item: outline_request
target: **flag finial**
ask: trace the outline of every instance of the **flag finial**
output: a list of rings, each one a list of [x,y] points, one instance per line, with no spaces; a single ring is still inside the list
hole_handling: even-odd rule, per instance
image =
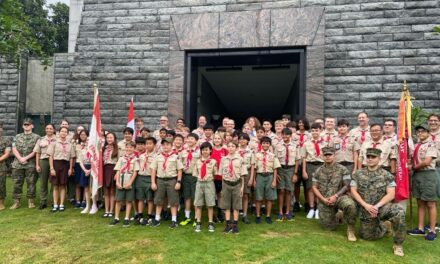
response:
[[[94,90],[95,89],[97,88],[97,84],[95,82],[93,85]]]
[[[403,90],[405,92],[408,90],[407,85],[407,81],[405,80],[404,79]]]

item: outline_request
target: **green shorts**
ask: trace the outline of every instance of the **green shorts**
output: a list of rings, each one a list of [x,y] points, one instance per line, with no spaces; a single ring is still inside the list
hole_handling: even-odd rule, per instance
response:
[[[279,180],[277,183],[277,189],[283,189],[287,191],[292,191],[293,189],[292,177],[294,173],[294,166],[290,167],[292,168],[278,168],[277,170],[279,178]]]
[[[190,174],[183,174],[182,185],[182,194],[185,200],[186,199],[192,199],[194,202],[195,197],[196,185],[197,181],[197,177],[195,177]]]
[[[194,202],[194,206],[199,207],[204,206],[211,207],[215,206],[215,201],[216,193],[215,186],[213,181],[198,181],[196,185],[195,198]]]
[[[305,180],[305,187],[306,189],[310,189],[312,186],[312,181],[313,175],[316,170],[324,164],[317,164],[307,163],[306,168],[307,176],[308,174],[308,178],[309,179]]]
[[[250,173],[248,173],[248,174],[244,176],[244,187],[243,191],[244,189],[243,193],[246,194],[250,194],[251,192],[251,187],[248,186],[248,184],[250,177]]]
[[[144,201],[145,200],[149,201],[153,200],[154,196],[154,194],[151,188],[151,177],[149,176],[138,175],[136,178],[135,183],[135,194],[136,200]]]
[[[438,182],[437,175],[436,171],[432,170],[425,170],[423,171],[418,171],[413,174],[412,181],[412,193],[415,198],[424,201],[435,201],[438,199],[437,192],[437,186]]]
[[[436,167],[437,177],[437,195],[440,199],[440,167]]]
[[[277,195],[277,193],[276,188],[272,188],[271,186],[273,178],[273,174],[269,174],[269,175],[257,173],[256,178],[256,182],[255,195],[256,201],[261,201],[265,199],[271,201],[275,200]]]
[[[239,181],[237,185],[231,185],[223,181],[221,195],[221,208],[225,210],[242,210],[242,197],[240,196],[240,192],[241,186]]]
[[[135,200],[135,191],[133,187],[130,189],[120,189],[116,188],[115,196],[115,200],[119,202],[123,201],[130,202]]]
[[[174,178],[157,178],[157,189],[155,193],[154,194],[154,204],[157,205],[164,205],[165,199],[166,196],[168,199],[168,204],[171,206],[178,206],[179,202],[179,191],[176,191],[175,188],[177,181],[177,177],[172,177]]]

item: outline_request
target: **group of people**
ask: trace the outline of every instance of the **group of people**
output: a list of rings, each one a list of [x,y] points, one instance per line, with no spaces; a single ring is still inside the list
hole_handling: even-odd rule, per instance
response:
[[[234,120],[224,117],[221,127],[216,129],[208,123],[205,116],[199,116],[197,129],[190,131],[183,119],[178,119],[174,129],[170,128],[167,116],[160,117],[160,128],[151,132],[140,117],[135,119],[135,128],[126,127],[123,131],[123,139],[118,141],[115,133],[103,131],[103,188],[99,195],[91,196],[91,161],[87,149],[88,131],[81,125],[71,132],[67,121],[63,119],[58,130],[51,124],[46,125],[44,137],[34,134],[32,120],[24,119],[23,132],[15,136],[12,142],[0,137],[0,210],[5,209],[6,179],[7,170],[5,162],[12,152],[13,203],[10,209],[19,209],[23,184],[26,179],[28,207],[35,208],[36,182],[40,180],[40,209],[47,208],[49,181],[52,187],[52,212],[64,212],[66,195],[75,207],[82,208],[81,214],[94,214],[98,212],[98,202],[103,200],[104,218],[111,218],[110,226],[118,225],[122,219],[119,214],[125,210],[123,227],[129,226],[131,220],[140,225],[159,226],[162,220],[170,218],[170,228],[192,224],[196,232],[202,231],[202,208],[207,207],[208,231],[214,232],[216,223],[226,221],[224,233],[239,233],[238,224],[240,216],[244,224],[250,224],[248,214],[253,210],[256,224],[273,224],[272,215],[275,211],[275,221],[292,221],[295,213],[304,208],[308,219],[316,218],[325,229],[333,230],[342,222],[347,223],[347,240],[356,241],[355,223],[359,218],[360,224],[359,236],[368,240],[378,239],[388,233],[394,236],[394,255],[404,256],[402,245],[406,235],[423,235],[428,242],[436,239],[437,218],[436,201],[440,195],[440,155],[440,130],[439,115],[429,115],[428,124],[415,127],[417,143],[411,146],[408,167],[411,172],[412,194],[418,200],[418,227],[407,231],[405,225],[406,201],[395,201],[395,178],[398,150],[395,120],[387,119],[382,123],[369,124],[368,113],[362,112],[357,115],[358,125],[352,129],[348,121],[330,116],[315,120],[312,124],[304,117],[293,122],[288,114],[273,122],[249,117],[240,130],[236,128]],[[179,224],[176,216],[182,207],[185,217]],[[300,203],[301,185],[304,191],[304,204]],[[425,210],[430,218],[425,227]],[[275,200],[278,207],[272,210]]]

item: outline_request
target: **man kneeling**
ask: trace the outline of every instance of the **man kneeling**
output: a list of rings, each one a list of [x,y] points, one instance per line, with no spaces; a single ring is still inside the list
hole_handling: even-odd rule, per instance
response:
[[[345,220],[348,225],[347,232],[348,241],[356,241],[354,227],[356,220],[357,212],[355,203],[346,193],[348,190],[351,177],[349,171],[343,166],[335,162],[335,149],[332,147],[325,147],[322,149],[323,155],[324,165],[318,168],[314,174],[312,179],[313,183],[312,189],[314,193],[319,200],[318,207],[320,213],[319,217],[321,226],[329,230],[335,230],[338,224],[338,221],[336,217],[338,210],[342,210],[344,215]]]

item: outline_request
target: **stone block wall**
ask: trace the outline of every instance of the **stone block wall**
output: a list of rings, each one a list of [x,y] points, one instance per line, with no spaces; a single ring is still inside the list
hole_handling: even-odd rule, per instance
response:
[[[19,76],[18,71],[15,64],[7,63],[4,59],[0,58],[0,121],[3,122],[3,134],[6,136],[12,136],[16,134],[17,114],[18,88],[19,80]]]

